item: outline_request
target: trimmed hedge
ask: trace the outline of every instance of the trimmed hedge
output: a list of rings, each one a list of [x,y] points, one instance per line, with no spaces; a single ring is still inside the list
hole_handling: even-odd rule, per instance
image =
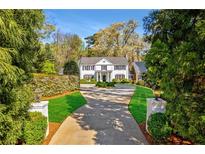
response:
[[[112,82],[117,83],[131,83],[132,81],[128,79],[113,79]]]
[[[38,74],[37,74],[34,74],[34,77],[31,83],[32,87],[33,90],[36,95],[46,97],[55,95],[60,94],[61,94],[67,91],[71,91],[79,89],[79,79],[77,76],[59,75]]]
[[[23,135],[24,143],[27,144],[33,145],[34,144],[42,144],[42,143],[44,139],[47,128],[47,118],[43,116],[40,112],[31,112],[29,113],[30,119],[29,121],[25,121],[25,127],[24,125]]]
[[[96,85],[98,87],[104,87],[102,88],[110,87],[114,87],[115,85],[115,83],[113,82],[97,82]]]

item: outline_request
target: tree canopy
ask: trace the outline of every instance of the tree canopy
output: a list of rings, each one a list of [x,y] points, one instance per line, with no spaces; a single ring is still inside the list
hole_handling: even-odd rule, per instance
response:
[[[154,85],[158,85],[164,93],[163,96],[168,102],[166,115],[167,114],[169,118],[169,122],[172,127],[174,132],[197,143],[205,143],[205,122],[204,118],[205,114],[205,46],[205,28],[205,10],[157,10],[150,13],[150,15],[144,18],[144,25],[146,32],[146,39],[152,44],[151,48],[145,57],[146,64],[148,68],[148,72],[147,74],[148,78]]]
[[[24,120],[28,118],[28,110],[33,98],[31,90],[26,84],[27,83],[31,73],[34,69],[34,67],[35,53],[39,51],[40,47],[40,40],[45,33],[44,29],[45,25],[45,18],[42,10],[0,10],[0,144],[16,144],[18,140],[22,139],[22,135],[24,124]]]
[[[140,55],[145,46],[145,43],[142,38],[139,37],[139,36],[135,31],[138,25],[138,23],[134,20],[130,20],[127,22],[120,22],[114,23],[108,27],[99,31],[93,35],[86,38],[85,37],[88,49],[88,56],[127,56],[129,57],[129,61],[131,62],[135,60],[139,60],[141,59]]]
[[[81,39],[78,35],[74,34],[61,33],[58,29],[53,35],[54,42],[50,44],[53,51],[53,53],[54,59],[58,68],[62,68],[65,64],[67,62],[71,60],[75,60],[75,61],[79,60],[83,51],[83,43]]]

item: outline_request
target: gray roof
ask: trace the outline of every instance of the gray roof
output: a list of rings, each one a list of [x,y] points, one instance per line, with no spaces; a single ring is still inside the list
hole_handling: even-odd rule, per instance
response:
[[[141,73],[145,73],[147,70],[147,68],[145,66],[145,62],[134,62],[134,68],[136,69]],[[136,68],[136,67],[137,67],[138,68]]]
[[[80,64],[93,65],[100,61],[100,60],[105,59],[112,63],[112,64],[117,65],[128,65],[128,60],[124,57],[81,57],[80,62]]]

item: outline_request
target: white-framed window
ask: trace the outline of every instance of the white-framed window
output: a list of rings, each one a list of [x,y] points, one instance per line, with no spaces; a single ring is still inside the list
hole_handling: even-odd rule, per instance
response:
[[[114,68],[114,70],[126,70],[126,65],[115,65]]]
[[[94,67],[96,66],[92,65],[84,65],[86,66],[82,66],[82,70],[94,70]]]
[[[84,79],[93,79],[94,77],[94,75],[92,75],[86,74],[88,75],[84,75],[83,78]]]
[[[123,74],[116,74],[115,77],[115,79],[125,79],[125,75]]]

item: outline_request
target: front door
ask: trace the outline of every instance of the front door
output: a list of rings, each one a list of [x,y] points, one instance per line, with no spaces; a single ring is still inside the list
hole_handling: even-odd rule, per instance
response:
[[[102,76],[103,82],[106,82],[106,75],[104,75]]]

